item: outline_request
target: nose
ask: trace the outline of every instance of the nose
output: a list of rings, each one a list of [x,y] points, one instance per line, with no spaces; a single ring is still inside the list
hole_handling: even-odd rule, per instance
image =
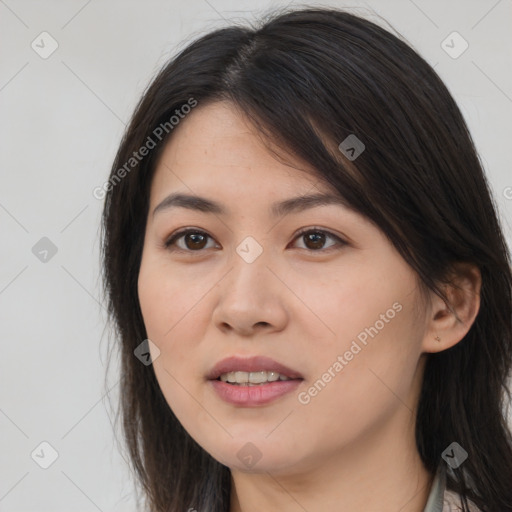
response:
[[[289,312],[287,302],[292,294],[280,278],[264,251],[259,257],[250,263],[237,254],[232,259],[233,265],[226,275],[217,286],[218,293],[212,319],[217,328],[226,333],[232,331],[240,336],[248,337],[256,334],[261,331],[273,332],[284,329],[288,320]]]

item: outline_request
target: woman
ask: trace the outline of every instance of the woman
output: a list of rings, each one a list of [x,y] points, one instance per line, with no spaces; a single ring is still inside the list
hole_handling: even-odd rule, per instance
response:
[[[433,69],[403,41],[371,22],[339,9],[309,8],[276,13],[256,28],[234,26],[209,33],[188,46],[162,69],[139,103],[119,149],[107,184],[103,224],[104,285],[122,353],[122,420],[131,459],[151,511],[217,511],[221,512],[331,510],[425,512],[448,510],[512,512],[512,441],[504,410],[511,397],[506,380],[512,364],[511,263],[488,186],[472,140],[458,107]]]

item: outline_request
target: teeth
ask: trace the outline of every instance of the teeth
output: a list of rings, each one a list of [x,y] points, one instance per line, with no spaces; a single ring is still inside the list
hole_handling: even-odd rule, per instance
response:
[[[273,382],[279,380],[290,380],[290,378],[273,371],[246,372],[242,371],[223,373],[220,377],[220,381],[237,384],[256,385],[268,382]]]

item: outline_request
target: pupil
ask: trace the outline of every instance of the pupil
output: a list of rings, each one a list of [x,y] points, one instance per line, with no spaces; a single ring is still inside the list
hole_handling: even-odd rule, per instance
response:
[[[324,234],[320,233],[311,233],[307,235],[306,236],[306,237],[308,241],[313,243],[313,248],[321,248],[323,245],[323,240],[325,236]]]
[[[204,246],[205,237],[203,235],[199,234],[188,234],[187,236],[186,234],[187,242],[191,240],[192,240],[192,243],[193,247],[198,248],[202,248],[201,242],[202,242]],[[199,241],[199,246],[198,244]]]

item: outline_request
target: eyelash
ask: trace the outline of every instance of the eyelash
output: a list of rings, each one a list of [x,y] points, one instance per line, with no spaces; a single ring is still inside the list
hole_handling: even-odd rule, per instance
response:
[[[188,234],[196,234],[205,235],[209,238],[214,239],[209,234],[201,230],[189,228],[180,230],[175,233],[164,243],[164,247],[170,251],[177,251],[189,253],[200,253],[204,251],[204,249],[194,250],[178,248],[172,248],[173,245],[176,245],[176,241]],[[331,246],[326,249],[319,249],[317,250],[305,248],[304,250],[311,252],[330,252],[331,249],[336,249],[336,245],[340,246],[340,248],[348,244],[347,242],[338,236],[330,232],[320,228],[313,227],[311,228],[306,228],[298,232],[294,238],[294,241],[304,235],[310,233],[320,233],[337,241],[337,244]]]

